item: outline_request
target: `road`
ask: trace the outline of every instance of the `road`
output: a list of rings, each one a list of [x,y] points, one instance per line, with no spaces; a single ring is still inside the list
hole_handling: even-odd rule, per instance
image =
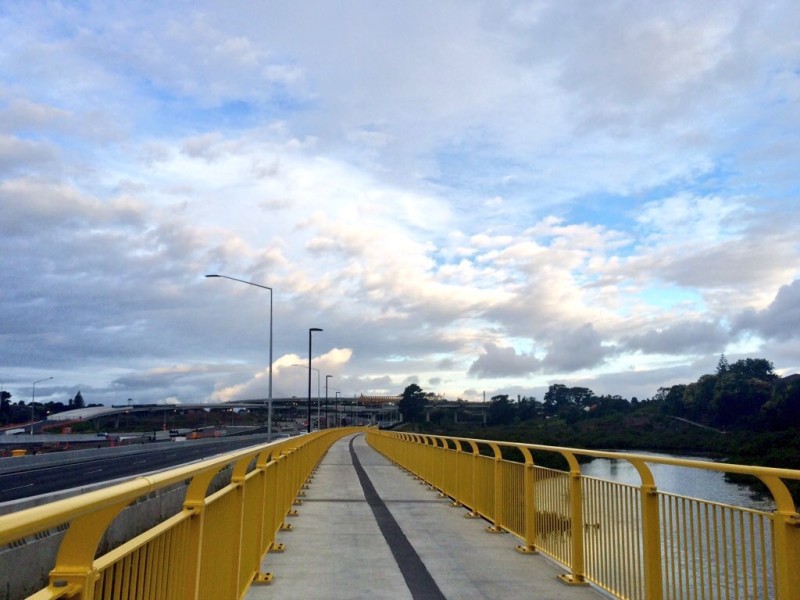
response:
[[[158,444],[158,448],[147,446],[139,453],[91,459],[75,463],[50,465],[19,470],[0,474],[0,503],[39,495],[124,477],[129,477],[174,466],[263,442],[263,437],[257,440],[245,438],[225,439],[209,443],[178,442]]]

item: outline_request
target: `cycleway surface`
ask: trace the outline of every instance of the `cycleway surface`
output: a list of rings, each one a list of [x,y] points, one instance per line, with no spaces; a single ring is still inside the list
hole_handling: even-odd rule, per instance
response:
[[[452,507],[450,499],[444,498],[386,459],[367,445],[364,436],[359,434],[336,442],[319,465],[296,517],[286,519],[294,530],[279,533],[277,541],[287,547],[284,553],[268,553],[262,561],[262,572],[270,572],[275,577],[271,584],[250,586],[245,600],[327,599],[456,600],[486,599],[597,600],[605,596],[591,588],[565,585],[556,578],[563,571],[541,555],[523,555],[514,550],[519,540],[512,535],[487,533],[484,519],[467,519],[465,509]]]

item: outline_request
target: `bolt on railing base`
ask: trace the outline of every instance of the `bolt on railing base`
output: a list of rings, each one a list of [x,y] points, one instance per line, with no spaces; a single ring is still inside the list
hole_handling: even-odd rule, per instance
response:
[[[273,579],[273,575],[270,573],[266,573],[258,572],[254,577],[251,583],[253,585],[267,585],[272,583]]]
[[[491,525],[486,527],[486,531],[490,533],[496,533],[494,534],[504,533],[507,531],[501,527],[495,525]]]
[[[563,574],[558,576],[558,579],[563,583],[567,585],[574,586],[587,586],[590,584],[582,578],[577,578],[570,574]]]

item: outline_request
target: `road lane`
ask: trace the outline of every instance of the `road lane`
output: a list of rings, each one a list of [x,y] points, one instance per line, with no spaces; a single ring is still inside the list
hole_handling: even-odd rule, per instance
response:
[[[144,473],[175,466],[230,451],[254,445],[264,443],[263,436],[256,439],[241,438],[203,443],[185,442],[161,443],[162,448],[154,449],[150,447],[140,453],[89,459],[77,463],[54,465],[26,469],[0,474],[0,503],[125,477],[130,477]]]

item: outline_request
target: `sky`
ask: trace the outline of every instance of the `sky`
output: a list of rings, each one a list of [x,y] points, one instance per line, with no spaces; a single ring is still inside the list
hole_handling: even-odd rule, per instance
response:
[[[192,403],[268,397],[271,297],[274,397],[307,396],[309,330],[312,326],[312,393],[397,395],[412,383],[452,400],[478,401],[500,394],[541,398],[552,383],[588,387],[596,393],[649,399],[661,388],[713,373],[719,359],[767,358],[780,376],[800,372],[800,4],[792,0],[686,1],[458,0],[392,2],[279,0],[74,1],[2,0],[0,18],[0,384],[16,400],[67,401],[79,391],[87,403]],[[220,274],[273,288],[268,290],[205,274]]]

